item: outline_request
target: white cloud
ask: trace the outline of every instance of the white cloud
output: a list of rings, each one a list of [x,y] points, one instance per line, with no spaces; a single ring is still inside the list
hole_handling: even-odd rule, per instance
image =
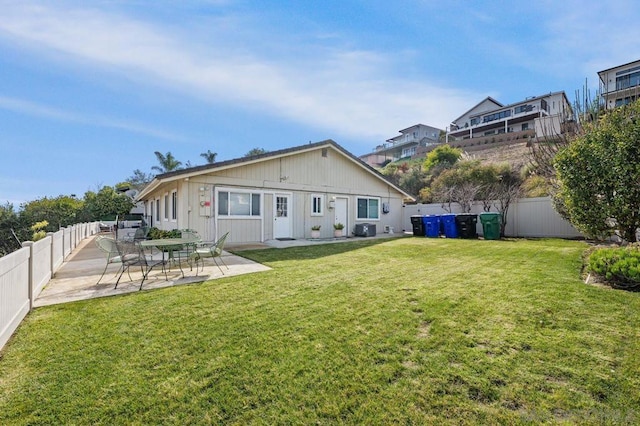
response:
[[[130,132],[152,136],[158,138],[176,141],[181,140],[182,138],[167,132],[155,129],[129,121],[76,113],[54,108],[29,101],[26,100],[0,96],[0,109],[3,109],[15,112],[62,121],[74,122],[84,124],[101,127],[122,129]]]
[[[38,4],[20,3],[5,5],[0,23],[0,37],[9,38],[40,53],[55,51],[57,55],[64,54],[65,61],[117,72],[139,82],[164,86],[201,99],[218,102],[222,99],[233,104],[253,108],[327,131],[332,138],[335,133],[366,139],[387,139],[397,130],[419,122],[442,127],[483,96],[394,76],[393,69],[399,58],[387,53],[313,45],[300,60],[267,58],[247,44],[240,48],[218,43],[214,34],[189,33],[190,27],[178,28],[163,27],[127,17],[93,9],[48,8]]]

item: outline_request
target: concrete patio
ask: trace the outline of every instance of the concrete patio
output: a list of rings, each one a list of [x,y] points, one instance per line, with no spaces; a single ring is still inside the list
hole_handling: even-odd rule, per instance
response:
[[[100,283],[96,284],[105,267],[106,259],[105,255],[94,243],[95,236],[83,240],[68,258],[40,294],[34,301],[34,307],[44,306],[75,301],[135,292],[139,291],[142,274],[139,268],[131,268],[131,282],[126,272],[115,289],[119,264],[110,264]],[[161,268],[154,268],[145,281],[142,290],[147,290],[206,281],[214,279],[270,270],[268,267],[225,251],[222,258],[228,269],[221,265],[224,275],[211,259],[205,259],[204,271],[199,267],[196,276],[196,268],[190,269],[189,265],[183,265],[184,277],[177,266],[167,270],[167,279]]]

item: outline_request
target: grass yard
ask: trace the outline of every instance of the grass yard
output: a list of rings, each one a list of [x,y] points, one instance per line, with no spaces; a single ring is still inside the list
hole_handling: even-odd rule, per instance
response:
[[[0,357],[0,424],[437,424],[537,424],[542,423],[639,424],[640,420],[640,294],[584,285],[579,276],[584,243],[558,240],[522,240],[492,241],[404,238],[392,240],[363,240],[340,244],[243,252],[245,256],[272,266],[272,271],[196,284],[37,309],[29,315]]]

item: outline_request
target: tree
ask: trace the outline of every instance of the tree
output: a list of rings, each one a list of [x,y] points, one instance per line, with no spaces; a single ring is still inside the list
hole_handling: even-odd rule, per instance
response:
[[[628,242],[637,242],[636,232],[640,225],[640,144],[640,100],[635,103],[610,111],[592,123],[587,123],[583,134],[574,138],[567,147],[557,155],[554,163],[559,183],[559,191],[557,196],[564,209],[563,213],[575,227],[589,236],[599,238],[616,235]]]
[[[454,202],[460,205],[464,213],[470,212],[472,202],[478,199],[480,194],[485,194],[483,190],[496,181],[495,173],[492,166],[484,166],[477,161],[464,161],[456,163],[452,168],[443,171],[433,182],[431,186],[432,196],[437,201],[449,205]]]
[[[456,167],[443,171],[434,181],[431,186],[434,199],[439,202],[443,203],[443,207],[448,206],[447,211],[451,212],[450,204],[455,202],[460,205],[463,213],[467,213],[471,211],[471,205],[480,189],[481,183],[473,179],[471,169],[476,165],[463,165],[463,167]]]
[[[496,208],[501,215],[501,220],[500,235],[504,237],[507,221],[508,211],[512,203],[516,201],[522,195],[522,181],[520,173],[512,168],[511,164],[505,164],[501,166],[495,166],[496,181],[490,185],[487,194],[494,200]]]
[[[139,169],[135,169],[133,172],[133,175],[128,178],[127,181],[133,189],[137,189],[139,191],[143,189],[146,185],[152,181],[154,177],[153,174],[144,172]]]
[[[15,211],[13,205],[7,202],[5,205],[0,205],[0,257],[10,253],[20,248],[20,241],[14,237],[14,232],[18,233],[18,238],[22,240],[28,240],[28,232],[22,230],[18,215]]]
[[[490,211],[494,206],[501,215],[501,235],[504,235],[507,222],[508,211],[511,204],[520,197],[522,180],[519,172],[513,169],[509,164],[499,165],[492,164],[484,165],[477,161],[462,161],[457,163],[452,167],[443,171],[432,182],[429,193],[433,200],[441,203],[444,209],[451,213],[451,203],[458,203],[464,213],[470,212],[473,201],[481,200],[485,211]]]
[[[154,153],[160,165],[161,166],[151,166],[152,170],[156,170],[160,173],[165,173],[180,169],[183,163],[175,159],[171,152],[167,152],[166,155],[156,150]]]
[[[48,233],[57,231],[61,228],[77,223],[79,215],[83,209],[84,202],[72,196],[65,196],[61,195],[55,198],[44,197],[39,199],[22,204],[20,215],[19,215],[22,226],[26,228],[30,227],[38,222],[47,221],[48,223],[45,229]]]
[[[211,151],[212,150],[207,150],[207,152],[203,153],[200,154],[201,157],[205,158],[207,164],[211,164],[215,163],[217,155],[218,154]]]
[[[117,215],[121,216],[129,213],[134,206],[134,202],[127,195],[118,192],[112,187],[104,186],[97,192],[89,191],[85,193],[84,200],[83,221],[93,221]]]
[[[244,155],[245,158],[264,154],[267,153],[268,153],[268,151],[262,148],[253,148]]]
[[[449,167],[455,164],[462,156],[462,152],[460,149],[454,148],[449,145],[440,145],[427,155],[422,169],[427,173],[429,173],[437,166]]]

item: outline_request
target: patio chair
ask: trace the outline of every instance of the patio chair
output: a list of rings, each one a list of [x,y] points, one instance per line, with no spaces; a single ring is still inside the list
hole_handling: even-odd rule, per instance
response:
[[[216,258],[220,258],[220,260],[225,267],[229,269],[222,259],[222,255],[224,247],[225,242],[229,233],[229,231],[214,243],[208,243],[204,242],[199,244],[191,255],[192,259],[194,259],[196,263],[196,274],[197,272],[197,262],[200,261],[202,262],[202,270],[204,270],[204,258],[213,258],[214,262],[224,276],[224,273],[217,261]]]
[[[190,230],[182,230],[181,233],[181,238],[186,242],[177,250],[173,250],[171,255],[173,262],[179,264],[184,261],[188,262],[191,270],[193,270],[192,263],[193,258],[192,255],[195,251],[195,248],[203,242],[201,238],[196,231]],[[180,267],[181,271],[183,269]]]
[[[184,230],[182,231],[181,232],[181,238],[192,240],[198,242],[202,242],[201,238],[196,231],[190,230]]]
[[[165,279],[168,279],[166,270],[164,268],[164,260],[154,260],[146,256],[140,246],[134,243],[129,243],[121,241],[116,241],[115,244],[117,248],[120,259],[122,263],[122,270],[116,282],[114,289],[116,289],[122,276],[126,270],[129,275],[129,269],[132,267],[140,267],[143,277],[139,289],[141,290],[144,282],[153,268],[159,265],[163,265],[163,270],[165,274]]]
[[[96,285],[98,285],[106,272],[107,269],[110,264],[119,264],[120,266],[116,274],[117,276],[122,268],[122,264],[120,256],[118,249],[116,245],[116,241],[112,238],[101,235],[98,235],[94,240],[99,249],[105,253],[107,260],[105,267]]]
[[[136,242],[140,241],[145,240],[148,238],[148,233],[149,235],[150,228],[146,227],[139,227],[141,228],[137,228],[135,232],[129,232],[125,238],[124,237],[125,241]]]

